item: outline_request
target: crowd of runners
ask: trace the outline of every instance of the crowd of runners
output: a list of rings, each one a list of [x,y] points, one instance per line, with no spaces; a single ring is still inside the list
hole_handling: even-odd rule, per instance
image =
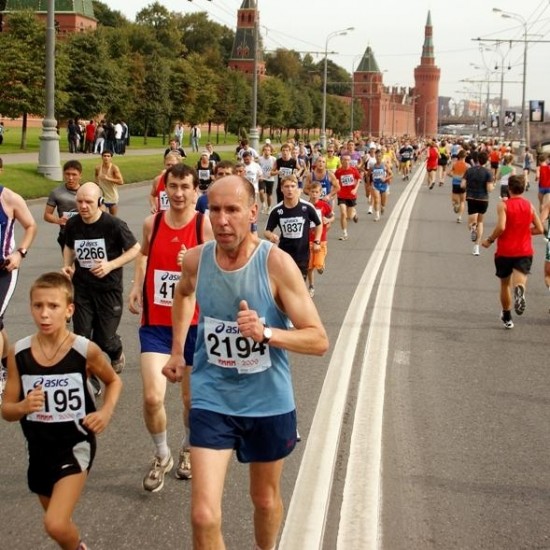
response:
[[[257,152],[243,139],[231,160],[222,160],[209,143],[195,166],[188,166],[177,138],[165,152],[164,167],[144,197],[152,212],[144,221],[140,240],[118,216],[118,186],[125,182],[108,149],[104,151],[93,182],[81,182],[82,165],[73,159],[63,166],[64,182],[47,197],[43,220],[59,226],[60,271],[41,275],[31,286],[30,307],[37,333],[9,345],[2,321],[21,267],[36,234],[37,224],[20,196],[0,186],[1,257],[0,284],[0,354],[8,373],[1,406],[4,419],[21,422],[29,451],[28,484],[44,508],[46,532],[65,550],[86,549],[72,516],[95,456],[95,435],[106,429],[122,388],[120,375],[127,361],[117,332],[125,305],[140,318],[139,335],[144,419],[154,454],[141,482],[145,491],[158,492],[172,469],[178,479],[192,480],[192,523],[195,548],[223,548],[221,506],[226,471],[233,452],[250,467],[250,492],[254,510],[255,549],[274,549],[283,517],[279,485],[284,460],[299,440],[288,352],[321,355],[328,349],[328,338],[314,303],[316,277],[327,270],[329,233],[338,218],[339,234],[335,243],[348,240],[360,218],[383,221],[393,183],[409,184],[415,168],[425,163],[427,189],[448,188],[455,222],[462,223],[465,214],[474,257],[496,242],[495,267],[500,282],[501,320],[506,329],[513,328],[512,309],[520,316],[526,308],[526,281],[533,258],[532,235],[543,233],[543,224],[550,216],[550,167],[545,155],[536,160],[529,149],[518,159],[508,145],[488,140],[470,144],[458,139],[418,141],[407,136],[399,139],[330,140],[325,147],[294,139],[276,148],[268,139]],[[180,383],[182,402],[181,446],[174,456],[168,446],[165,402],[167,382]],[[484,236],[484,218],[494,186],[498,186],[497,225]],[[128,295],[124,296],[122,266],[134,263],[134,277]],[[537,208],[522,196],[532,180],[539,187]],[[546,247],[545,282],[550,290],[550,249]],[[14,227],[17,221],[23,231],[16,244]],[[357,201],[362,193],[365,198],[363,210]]]

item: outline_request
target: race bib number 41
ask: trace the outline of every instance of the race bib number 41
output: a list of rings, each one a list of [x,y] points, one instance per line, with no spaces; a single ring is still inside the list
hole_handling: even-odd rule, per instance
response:
[[[174,293],[175,288],[180,278],[181,274],[180,272],[176,272],[163,270],[154,270],[154,304],[158,305],[171,307],[173,303]]]
[[[99,239],[95,239],[75,240],[74,248],[76,259],[82,268],[91,269],[96,263],[107,259],[107,255],[105,239],[101,238]]]
[[[45,401],[43,410],[27,415],[27,420],[31,421],[48,423],[61,422],[73,422],[84,418],[86,414],[85,407],[85,397],[82,376],[78,373],[70,373],[66,374],[36,375],[22,375],[21,380],[25,395],[38,386],[42,386],[44,393]]]
[[[209,317],[204,317],[204,337],[208,360],[212,364],[224,368],[236,368],[240,374],[251,374],[261,372],[271,367],[271,362],[268,345],[256,342],[251,338],[243,337],[239,331],[237,322],[224,321]]]

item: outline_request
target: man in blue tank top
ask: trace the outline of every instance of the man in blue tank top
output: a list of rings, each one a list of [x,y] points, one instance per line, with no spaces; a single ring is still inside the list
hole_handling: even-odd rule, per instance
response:
[[[194,308],[195,296],[200,308],[197,341],[191,378],[193,387],[190,418],[193,477],[191,514],[195,546],[202,548],[223,548],[221,503],[227,467],[235,450],[239,462],[249,463],[252,501],[254,506],[255,548],[261,550],[272,550],[275,546],[283,514],[283,507],[279,488],[284,458],[293,450],[296,442],[296,416],[289,362],[287,352],[321,355],[328,349],[327,335],[296,264],[288,254],[250,232],[250,224],[256,222],[258,213],[253,186],[241,176],[227,176],[213,183],[208,193],[210,216],[215,240],[187,251],[183,259],[181,276],[173,301],[173,344],[171,358],[162,371],[171,382],[180,381],[183,373],[182,350]],[[295,329],[288,330],[290,320]]]

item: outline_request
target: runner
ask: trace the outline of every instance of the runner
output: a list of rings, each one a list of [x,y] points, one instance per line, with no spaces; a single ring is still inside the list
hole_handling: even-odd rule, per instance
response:
[[[270,549],[275,547],[283,515],[280,482],[285,457],[291,453],[296,443],[296,419],[290,368],[286,350],[298,353],[321,355],[328,349],[328,340],[318,314],[292,259],[273,245],[252,235],[249,228],[251,221],[258,219],[253,187],[245,180],[230,176],[214,182],[209,193],[210,213],[216,241],[191,249],[185,256],[174,302],[174,320],[184,328],[175,327],[175,332],[185,337],[193,312],[195,291],[200,310],[195,361],[192,374],[191,451],[193,470],[191,513],[194,547],[199,548],[224,548],[222,529],[222,497],[228,467],[235,451],[238,461],[249,464],[250,493],[254,510],[255,548]],[[183,362],[181,356],[183,340],[174,336],[172,358],[163,371],[170,381],[181,381]],[[248,542],[240,541],[242,547],[248,546]]]
[[[165,476],[173,467],[173,458],[167,443],[167,421],[164,403],[166,390],[166,379],[162,374],[162,368],[170,357],[172,346],[172,309],[174,289],[180,277],[181,259],[187,250],[213,237],[209,219],[195,210],[195,201],[199,180],[195,171],[184,164],[177,164],[166,171],[166,191],[170,208],[147,217],[143,226],[143,238],[140,253],[135,262],[134,282],[129,297],[129,310],[135,314],[141,313],[141,326],[139,330],[141,349],[141,372],[143,387],[143,407],[145,424],[155,446],[155,452],[151,467],[143,479],[143,486],[146,491],[157,492],[163,488]],[[184,434],[175,475],[179,479],[191,479],[189,440],[190,372],[193,362],[198,316],[198,309],[194,315],[183,350],[186,366],[181,387],[182,394]]]
[[[457,158],[451,163],[447,176],[451,177],[452,190],[451,195],[451,199],[454,213],[457,214],[456,222],[461,224],[463,215],[465,208],[465,190],[460,186],[464,175],[469,166],[465,161],[466,153],[464,150],[460,150],[457,154]]]
[[[27,444],[29,490],[37,494],[45,513],[43,521],[46,532],[61,548],[83,550],[87,548],[72,517],[93,463],[96,449],[96,434],[103,432],[112,417],[122,386],[121,382],[98,347],[88,340],[69,331],[66,325],[74,310],[72,286],[67,278],[59,273],[45,273],[32,284],[30,295],[31,315],[38,329],[35,334],[19,340],[10,350],[8,362],[8,380],[1,410],[3,418],[9,421],[20,421]],[[106,388],[102,407],[98,411],[86,381],[90,373],[100,377]]]
[[[107,150],[102,153],[102,163],[95,168],[95,183],[98,184],[102,192],[104,204],[110,214],[116,217],[118,210],[119,195],[117,187],[123,185],[124,181],[120,169],[116,165],[112,163],[112,155],[111,151]]]
[[[342,233],[338,240],[348,240],[348,221],[353,220],[356,224],[358,221],[358,217],[356,209],[357,201],[357,193],[361,178],[359,170],[351,164],[351,157],[349,152],[344,152],[341,157],[342,167],[336,170],[335,176],[339,184],[339,189],[337,193],[337,200],[340,213],[340,224]]]

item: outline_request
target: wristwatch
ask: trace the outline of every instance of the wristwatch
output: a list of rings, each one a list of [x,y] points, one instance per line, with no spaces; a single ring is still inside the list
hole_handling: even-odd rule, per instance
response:
[[[24,248],[18,248],[17,251],[21,256],[22,258],[26,258],[28,250]]]
[[[315,240],[312,242],[316,245],[320,245],[321,244],[320,240]]]
[[[270,340],[272,337],[272,330],[271,328],[264,325],[263,332],[263,339],[261,343],[264,344],[268,344]]]

